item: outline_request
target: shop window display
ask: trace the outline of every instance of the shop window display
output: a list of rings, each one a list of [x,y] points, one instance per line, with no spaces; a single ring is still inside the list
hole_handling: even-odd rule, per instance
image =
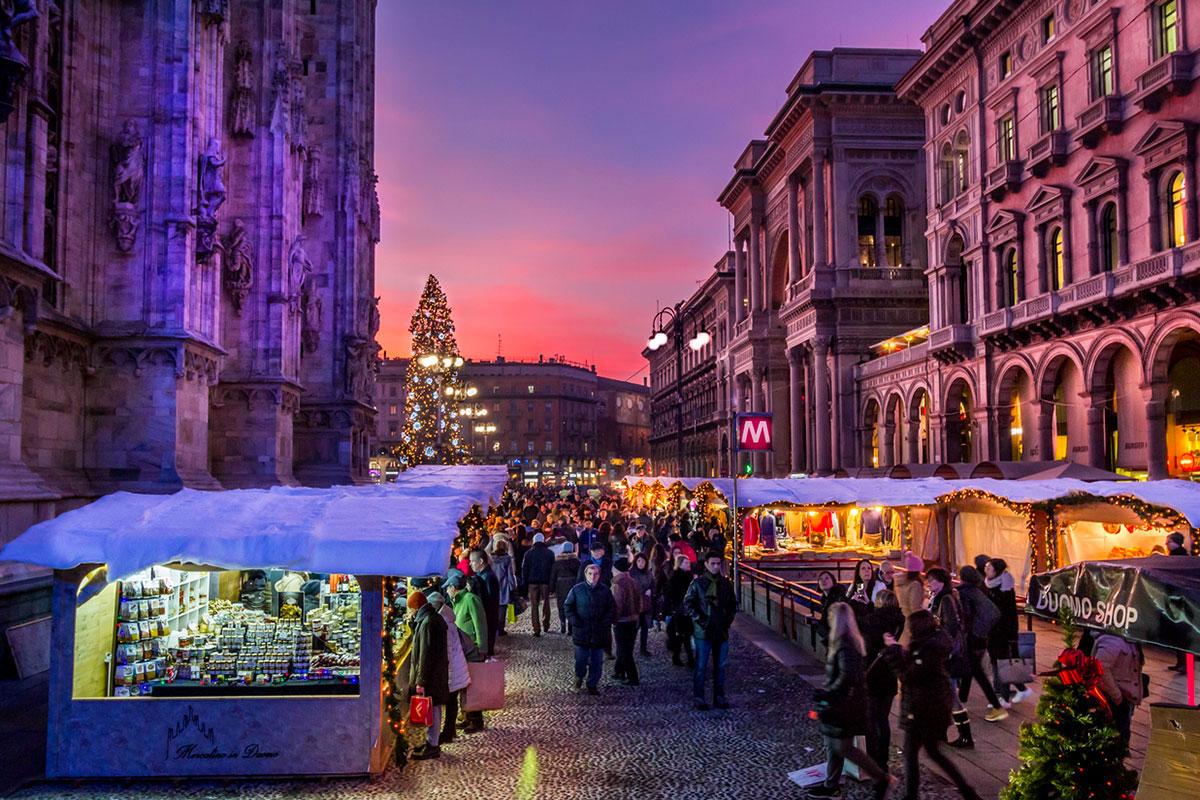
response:
[[[155,566],[106,584],[102,569],[81,585],[77,599],[74,698],[215,697],[254,695],[358,695],[362,598],[357,580],[349,575],[305,573],[282,570],[207,570],[178,566]]]

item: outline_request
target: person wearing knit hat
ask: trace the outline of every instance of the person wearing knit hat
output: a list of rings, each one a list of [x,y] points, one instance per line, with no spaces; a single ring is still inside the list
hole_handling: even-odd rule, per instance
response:
[[[894,590],[900,607],[906,618],[918,611],[924,609],[925,595],[925,586],[920,573],[925,564],[920,557],[910,551],[906,551],[901,560],[901,569],[896,572],[894,579]],[[901,634],[900,644],[906,648],[911,640],[911,633],[907,624]]]
[[[531,548],[525,553],[522,563],[522,579],[527,587],[534,637],[540,637],[543,629],[549,631],[550,603],[550,590],[551,576],[555,562],[555,556],[546,543],[543,533],[533,535]]]
[[[416,760],[421,760],[440,757],[439,739],[446,705],[449,699],[449,659],[447,629],[446,623],[441,616],[432,606],[423,592],[410,590],[407,600],[407,606],[413,613],[410,656],[409,661],[409,696],[425,696],[430,698],[433,706],[433,720],[427,731],[426,743],[414,750],[411,757]]]

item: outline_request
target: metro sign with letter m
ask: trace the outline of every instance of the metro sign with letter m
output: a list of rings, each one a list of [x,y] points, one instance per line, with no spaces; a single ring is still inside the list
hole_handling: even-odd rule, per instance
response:
[[[735,416],[735,432],[738,451],[772,451],[772,413],[743,413]]]

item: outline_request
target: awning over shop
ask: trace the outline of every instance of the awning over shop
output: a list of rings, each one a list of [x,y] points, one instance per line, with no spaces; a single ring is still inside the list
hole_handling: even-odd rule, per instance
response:
[[[794,503],[798,505],[845,505],[895,507],[936,504],[956,493],[967,492],[983,493],[1014,503],[1039,504],[1074,501],[1090,497],[1134,500],[1178,512],[1194,527],[1200,526],[1200,484],[1181,480],[1143,481],[1086,481],[1067,478],[1040,480],[1006,480],[987,478],[952,480],[928,477],[907,479],[885,478],[793,478],[781,479],[749,478],[738,481],[738,507],[744,509],[779,503]],[[702,483],[710,483],[728,502],[732,493],[732,480],[727,478],[634,477],[626,479],[630,485],[659,484],[666,488],[679,483],[691,492]]]
[[[445,570],[451,543],[458,532],[457,523],[474,505],[498,499],[508,478],[506,466],[420,466],[401,473],[394,484],[324,488],[280,487],[218,491],[183,490],[166,496],[118,492],[29,528],[0,551],[0,560],[22,562],[61,570],[91,563],[108,565],[111,580],[156,564],[187,563],[226,569],[277,567],[303,571],[412,576],[438,573]]]
[[[1145,558],[1082,562],[1031,577],[1027,609],[1041,616],[1054,619],[1065,607],[1073,620],[1084,626],[1109,632],[1133,640],[1198,653],[1200,649],[1200,557],[1176,557],[1156,555]]]

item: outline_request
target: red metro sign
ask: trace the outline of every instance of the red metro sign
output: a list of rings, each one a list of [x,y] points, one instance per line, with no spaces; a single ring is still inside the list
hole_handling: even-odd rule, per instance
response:
[[[736,415],[735,422],[735,432],[738,451],[772,451],[772,415],[768,413],[745,413]]]

